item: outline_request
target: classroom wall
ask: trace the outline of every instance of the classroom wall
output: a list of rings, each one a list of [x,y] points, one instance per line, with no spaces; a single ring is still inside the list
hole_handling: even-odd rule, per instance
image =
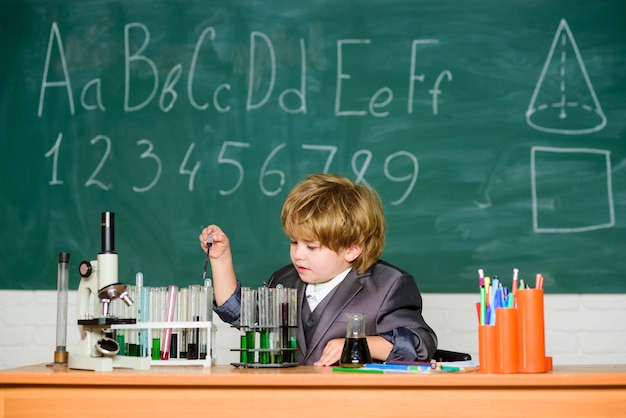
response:
[[[563,294],[548,295],[545,298],[546,350],[553,358],[555,364],[605,364],[626,363],[626,294],[616,295],[583,294],[579,295]],[[0,370],[32,364],[52,362],[56,339],[56,291],[24,291],[10,290],[0,292]],[[477,359],[477,338],[475,304],[477,295],[467,294],[430,294],[424,294],[424,315],[427,321],[437,332],[441,348],[468,352]],[[217,364],[228,364],[238,359],[230,350],[238,346],[238,332],[216,318],[217,329],[215,349]],[[76,291],[71,291],[69,296],[67,345],[70,352],[78,340],[78,332],[74,324]]]

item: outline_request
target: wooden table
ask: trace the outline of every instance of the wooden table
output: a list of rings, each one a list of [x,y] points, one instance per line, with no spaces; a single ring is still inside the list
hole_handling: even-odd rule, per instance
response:
[[[489,375],[472,372],[454,372],[426,374],[374,374],[333,372],[330,368],[300,367],[280,369],[239,369],[229,366],[197,367],[152,367],[149,371],[117,370],[106,373],[73,370],[37,365],[0,371],[0,417],[13,418],[70,417],[163,417],[176,418],[199,417],[316,417],[482,417],[626,417],[626,365],[604,366],[555,366],[554,372],[541,374]]]

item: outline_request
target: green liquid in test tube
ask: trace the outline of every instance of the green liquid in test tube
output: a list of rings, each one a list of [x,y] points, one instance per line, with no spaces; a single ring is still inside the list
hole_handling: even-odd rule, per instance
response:
[[[139,313],[140,289],[137,285],[129,285],[127,288],[131,300],[136,301],[130,306],[125,306],[128,314],[127,318],[135,320],[136,323],[139,318]],[[138,330],[134,329],[125,330],[125,356],[137,356],[137,354]]]
[[[151,322],[165,322],[165,309],[167,294],[167,287],[151,287],[150,291],[151,301],[150,314]],[[152,347],[151,358],[154,360],[161,360],[161,341],[160,337],[162,333],[162,329],[153,329],[152,336]]]
[[[270,364],[270,355],[269,351],[262,351],[264,350],[268,350],[270,346],[269,341],[269,329],[261,329],[260,333],[259,342],[260,347],[261,351],[259,353],[259,360],[260,364]]]
[[[248,362],[247,355],[247,338],[246,333],[244,330],[241,334],[240,339],[240,362],[244,364]]]
[[[128,353],[129,356],[139,356],[139,346],[136,344],[129,344],[129,348]]]
[[[268,348],[269,350],[269,336],[270,316],[271,309],[270,300],[270,289],[267,287],[262,287],[258,289],[259,325],[260,328],[259,333],[259,364],[269,364],[270,358]]]
[[[240,320],[241,330],[245,335],[245,344],[242,339],[241,349],[246,351],[246,363],[251,364],[256,363],[255,348],[255,332],[252,328],[256,322],[256,291],[247,287],[242,287],[241,292],[241,309]]]
[[[118,330],[118,331],[115,338],[119,346],[119,350],[117,354],[121,356],[126,355],[126,351],[125,349],[126,345],[125,342],[125,336],[123,330]]]
[[[153,338],[152,341],[152,349],[151,358],[154,360],[160,360],[161,355],[160,348],[160,338]]]
[[[289,324],[290,346],[293,350],[290,351],[290,363],[296,363],[297,359],[296,352],[297,343],[296,342],[297,316],[297,303],[298,299],[297,294],[297,289],[293,288],[294,289],[288,289],[289,315]]]
[[[246,338],[247,358],[247,362],[248,364],[252,364],[256,363],[255,346],[256,348],[255,339],[255,332],[251,330],[247,330],[249,331],[246,331]]]
[[[269,345],[271,350],[270,355],[270,360],[272,364],[282,364],[283,360],[282,352],[280,343],[281,341],[281,296],[282,288],[270,288],[270,297],[271,301],[270,303],[271,311],[270,324],[271,326],[269,336]]]

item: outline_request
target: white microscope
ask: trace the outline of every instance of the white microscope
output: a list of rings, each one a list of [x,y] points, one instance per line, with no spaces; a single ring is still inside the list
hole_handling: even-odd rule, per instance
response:
[[[77,295],[77,312],[80,340],[74,350],[69,353],[68,360],[68,367],[74,369],[91,370],[103,372],[110,371],[114,368],[129,368],[139,370],[148,370],[150,366],[150,357],[123,356],[117,355],[120,347],[116,340],[106,336],[106,332],[115,324],[134,324],[136,319],[126,319],[113,317],[109,313],[109,305],[116,299],[120,299],[130,306],[133,302],[128,295],[125,284],[118,282],[118,255],[114,250],[114,212],[103,212],[101,219],[101,251],[97,256],[96,260],[80,262],[79,271],[81,278]],[[98,305],[103,305],[100,313],[95,312]]]

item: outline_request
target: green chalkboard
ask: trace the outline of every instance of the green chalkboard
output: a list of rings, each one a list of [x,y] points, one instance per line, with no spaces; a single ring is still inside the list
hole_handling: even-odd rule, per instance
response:
[[[143,272],[146,285],[187,284],[201,281],[204,258],[196,239],[203,225],[218,223],[231,237],[238,277],[247,285],[261,284],[275,269],[289,262],[288,243],[280,228],[279,211],[289,189],[309,172],[336,172],[376,187],[384,202],[388,224],[385,259],[412,272],[423,292],[476,292],[478,267],[507,281],[515,267],[526,280],[542,272],[547,293],[626,293],[626,4],[618,1],[351,1],[347,0],[93,1],[18,1],[0,1],[0,289],[56,289],[58,252],[70,252],[71,288],[78,287],[78,262],[95,258],[100,249],[100,215],[107,210],[115,213],[115,248],[119,255],[119,280],[133,284],[136,272]]]

